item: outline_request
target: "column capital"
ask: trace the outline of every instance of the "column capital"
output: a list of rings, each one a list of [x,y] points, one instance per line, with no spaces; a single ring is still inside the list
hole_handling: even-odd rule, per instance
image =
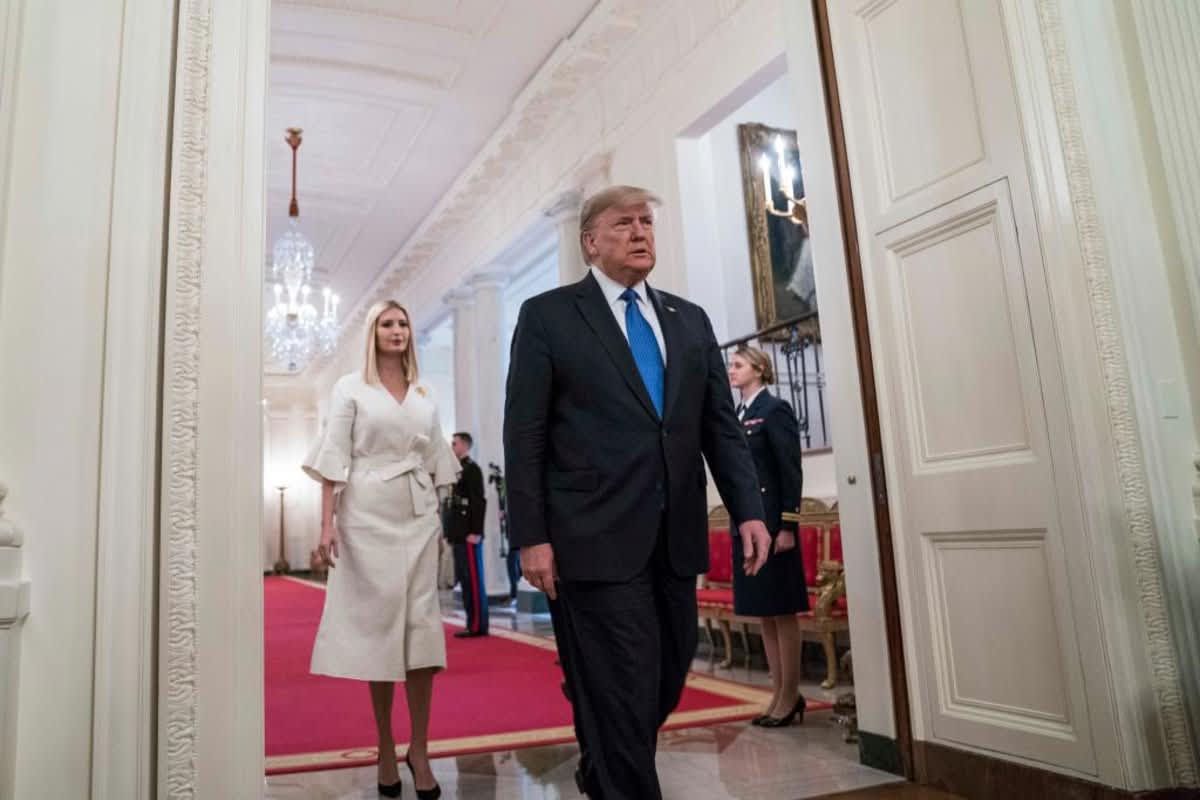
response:
[[[443,302],[452,309],[463,309],[473,307],[476,293],[474,287],[469,286],[459,286],[445,293],[442,298]]]
[[[509,272],[502,264],[493,264],[472,276],[469,280],[470,287],[477,292],[489,289],[500,289],[507,286],[511,278]]]
[[[604,152],[592,156],[584,161],[574,173],[576,186],[580,186],[581,202],[591,195],[612,184],[611,174],[612,152]]]
[[[578,221],[582,204],[584,198],[582,190],[574,187],[559,194],[545,211],[545,215],[553,219],[556,223],[561,224],[573,220]]]

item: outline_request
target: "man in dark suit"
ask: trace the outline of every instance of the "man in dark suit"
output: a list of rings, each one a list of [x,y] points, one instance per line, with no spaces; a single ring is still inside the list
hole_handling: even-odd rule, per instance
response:
[[[740,524],[747,569],[753,575],[766,559],[770,539],[764,524],[755,469],[736,418],[725,370],[710,324],[702,309],[680,298],[650,288],[645,281],[655,264],[653,194],[635,187],[618,186],[588,198],[581,215],[580,244],[591,270],[582,281],[533,297],[523,305],[513,339],[504,420],[510,530],[527,580],[550,597],[559,651],[583,756],[577,778],[591,798],[653,800],[661,797],[654,763],[657,731],[679,700],[697,642],[696,575],[708,568],[705,457],[724,502]]]
[[[458,432],[453,435],[451,445],[462,466],[461,476],[447,499],[443,527],[445,536],[454,549],[455,579],[460,585],[467,621],[464,629],[453,634],[459,638],[468,638],[488,635],[488,601],[484,579],[482,549],[486,503],[482,470],[468,455],[474,440],[468,432]]]

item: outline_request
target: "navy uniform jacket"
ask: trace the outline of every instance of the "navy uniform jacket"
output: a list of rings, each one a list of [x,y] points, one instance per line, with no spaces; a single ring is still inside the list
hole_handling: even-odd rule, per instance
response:
[[[798,423],[789,404],[764,390],[757,395],[743,414],[742,426],[756,466],[765,524],[773,536],[781,529],[796,531],[797,523],[781,521],[783,512],[799,512],[802,489],[801,451]]]

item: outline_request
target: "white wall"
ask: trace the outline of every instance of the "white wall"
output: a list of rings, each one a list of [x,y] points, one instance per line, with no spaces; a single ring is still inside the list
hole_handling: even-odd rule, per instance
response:
[[[799,126],[798,111],[785,60],[779,57],[755,80],[750,81],[691,126],[679,142],[681,150],[690,139],[695,142],[695,155],[681,154],[679,160],[681,181],[696,170],[704,179],[681,190],[685,235],[690,235],[693,227],[705,227],[716,240],[716,248],[687,247],[686,268],[690,298],[708,309],[718,341],[725,341],[753,333],[757,329],[750,273],[749,243],[737,132],[738,124],[753,123],[793,130]],[[771,79],[769,83],[723,117],[711,122],[713,117],[757,88],[758,80]],[[700,203],[709,203],[710,209],[694,207]]]
[[[4,289],[0,314],[0,479],[10,484],[7,512],[25,529],[24,570],[32,585],[31,613],[23,632],[14,797],[91,796],[91,779],[96,572],[106,298],[122,32],[123,2],[106,0],[81,5],[53,0],[25,3],[18,57],[4,69],[15,69],[15,113],[11,139],[0,140],[0,157],[11,156],[0,270]]]
[[[292,571],[309,569],[309,554],[319,544],[321,486],[301,471],[300,466],[319,430],[316,405],[312,400],[291,397],[268,389],[264,410],[263,493],[263,569],[270,572],[279,554],[280,500],[279,486],[284,484],[284,515],[285,553]]]

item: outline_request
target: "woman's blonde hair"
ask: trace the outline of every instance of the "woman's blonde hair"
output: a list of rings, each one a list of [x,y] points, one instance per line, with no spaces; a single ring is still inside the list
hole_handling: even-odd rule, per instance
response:
[[[773,365],[769,356],[763,350],[743,345],[736,350],[735,355],[739,356],[746,360],[755,371],[759,374],[764,385],[774,384],[776,379]]]
[[[419,377],[419,373],[415,343],[416,336],[411,327],[411,316],[404,307],[394,300],[382,300],[373,305],[367,314],[363,379],[367,384],[374,385],[380,383],[378,368],[376,328],[380,317],[388,310],[396,309],[402,312],[410,327],[410,334],[406,350],[401,356],[401,364],[406,380],[410,386],[415,385]]]

